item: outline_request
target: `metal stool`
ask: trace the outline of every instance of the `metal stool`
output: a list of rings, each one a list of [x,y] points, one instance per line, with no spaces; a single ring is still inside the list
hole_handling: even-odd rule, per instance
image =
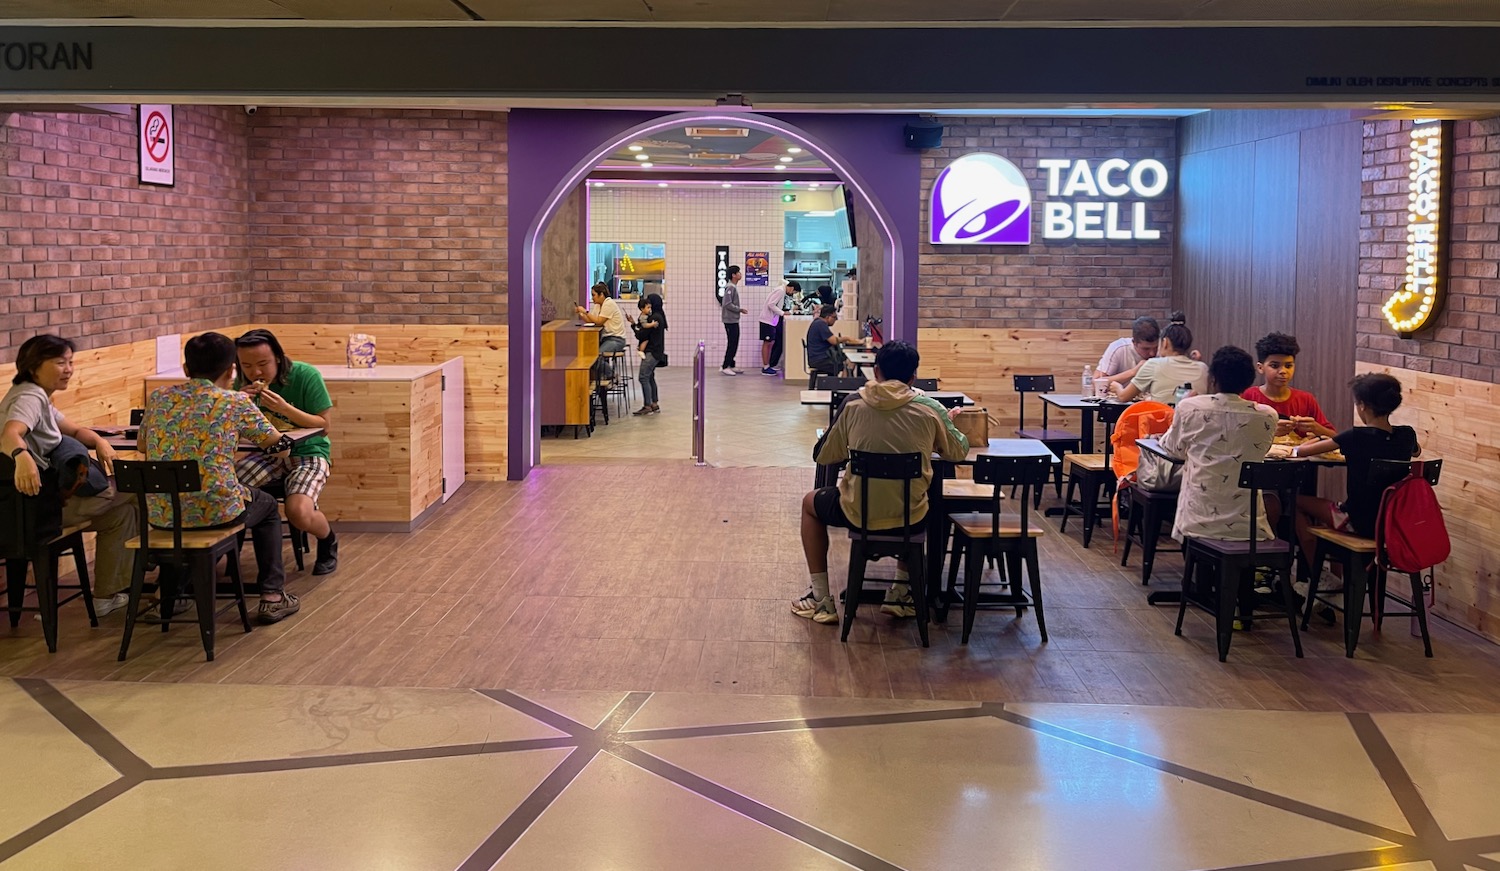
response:
[[[630,410],[630,406],[634,403],[634,379],[626,362],[628,353],[624,350],[604,353],[603,358],[608,361],[610,384],[606,392],[609,396],[618,397],[620,411],[616,416],[622,416]]]

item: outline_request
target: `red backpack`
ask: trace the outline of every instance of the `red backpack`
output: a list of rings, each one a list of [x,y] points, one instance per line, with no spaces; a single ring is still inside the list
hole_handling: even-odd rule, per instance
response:
[[[1384,554],[1384,562],[1395,571],[1410,574],[1420,573],[1445,561],[1450,556],[1451,546],[1441,508],[1432,486],[1422,475],[1422,462],[1414,462],[1408,475],[1387,488],[1382,495],[1376,532],[1378,552]]]

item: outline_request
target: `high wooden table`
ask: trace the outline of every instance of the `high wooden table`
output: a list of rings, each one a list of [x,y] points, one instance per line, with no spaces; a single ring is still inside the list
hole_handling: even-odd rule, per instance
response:
[[[334,406],[328,433],[331,445],[331,474],[319,501],[319,508],[344,531],[410,532],[425,522],[464,482],[464,439],[463,358],[454,358],[443,363],[416,365],[380,365],[366,370],[318,364]],[[152,390],[185,380],[179,371],[146,378],[147,404]]]
[[[541,325],[540,425],[545,426],[585,426],[589,425],[591,371],[599,355],[599,342],[602,328],[598,325],[568,320],[554,320]]]

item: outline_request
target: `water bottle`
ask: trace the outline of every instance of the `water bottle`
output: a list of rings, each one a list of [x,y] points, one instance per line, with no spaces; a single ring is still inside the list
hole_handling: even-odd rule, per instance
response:
[[[1093,385],[1092,368],[1086,365],[1083,368],[1081,382],[1081,396],[1085,398],[1093,397]]]
[[[1175,390],[1175,394],[1174,405],[1179,403],[1193,390],[1191,382],[1182,385]]]

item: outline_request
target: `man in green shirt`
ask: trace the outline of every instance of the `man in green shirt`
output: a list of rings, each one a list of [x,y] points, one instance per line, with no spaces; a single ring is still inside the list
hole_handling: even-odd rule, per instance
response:
[[[310,364],[290,361],[272,331],[256,328],[243,334],[235,341],[240,375],[234,386],[251,397],[263,415],[281,431],[317,427],[326,430],[331,422],[332,403],[320,372]],[[325,515],[316,506],[330,471],[330,442],[326,434],[300,441],[288,455],[248,454],[236,463],[238,479],[249,487],[262,487],[281,479],[284,483],[286,516],[290,524],[318,539],[313,575],[331,574],[337,567],[338,543]]]

